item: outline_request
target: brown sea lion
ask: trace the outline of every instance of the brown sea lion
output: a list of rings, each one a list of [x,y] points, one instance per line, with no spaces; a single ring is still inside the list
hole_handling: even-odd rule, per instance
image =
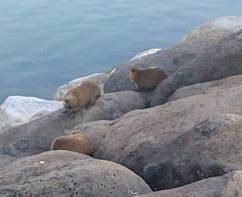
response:
[[[81,108],[90,106],[95,104],[97,100],[101,95],[101,90],[99,86],[96,83],[88,81],[84,81],[82,84],[70,90],[66,95],[64,99],[64,106],[66,111],[69,111],[74,113],[79,111]]]
[[[130,73],[130,78],[135,82],[137,91],[153,91],[160,83],[162,81],[166,78],[167,78],[167,74],[161,69],[156,67],[152,67],[145,69],[131,68]]]
[[[81,153],[85,154],[90,155],[93,153],[93,147],[90,138],[86,135],[78,132],[74,132],[74,133],[66,135],[61,136],[57,138],[52,141],[51,149],[54,150],[67,150]]]

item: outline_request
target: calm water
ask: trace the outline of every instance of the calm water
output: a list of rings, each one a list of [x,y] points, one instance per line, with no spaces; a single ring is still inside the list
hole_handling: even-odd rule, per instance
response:
[[[240,15],[242,12],[242,0],[204,0],[200,1],[190,0],[90,0],[88,1],[80,0],[1,0],[0,11],[0,102],[9,95],[21,95],[36,96],[46,98],[51,98],[57,87],[67,81],[77,77],[95,72],[101,72],[109,69],[122,62],[127,60],[139,52],[151,48],[166,48],[178,42],[185,34],[195,27],[218,16],[231,15]]]

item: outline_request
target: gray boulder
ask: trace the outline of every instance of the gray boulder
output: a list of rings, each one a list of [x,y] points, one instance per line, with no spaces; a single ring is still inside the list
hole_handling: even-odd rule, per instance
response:
[[[195,29],[189,33],[183,38],[182,43],[185,43],[189,45],[198,45],[196,46],[203,45],[211,46],[215,43],[219,42],[225,38],[234,34],[235,33],[237,33],[242,30],[242,16],[224,16],[226,17],[221,17],[217,18],[212,21],[206,23]]]
[[[151,192],[151,190],[147,184],[139,177],[129,170],[122,166],[108,161],[94,159],[85,155],[67,151],[50,151],[37,155],[20,159],[0,170],[0,196],[44,196],[49,197],[56,196],[60,197],[83,196],[116,197],[131,196]]]
[[[242,196],[242,171],[235,171],[222,176],[210,178],[193,183],[182,187],[150,193],[149,194],[137,195],[137,197],[231,197]]]
[[[96,105],[88,109],[84,109],[78,113],[76,115],[74,118],[68,114],[63,112],[64,110],[62,109],[25,124],[15,127],[3,130],[0,131],[0,166],[6,164],[15,159],[19,157],[27,156],[49,150],[50,146],[52,140],[57,137],[63,135],[64,132],[70,130],[78,124],[90,121],[101,120],[111,120],[115,119],[119,117],[123,114],[129,111],[136,109],[145,107],[145,100],[139,93],[135,92],[120,92],[118,93],[113,93],[104,95],[97,101]]]
[[[224,89],[241,85],[242,83],[242,75],[235,75],[237,76],[232,76],[224,79],[222,80],[217,80],[209,82],[195,84],[190,86],[187,86],[177,90],[169,99],[169,101],[172,101],[191,96],[201,94],[207,94],[215,89],[217,90],[220,89]]]
[[[183,87],[198,83],[206,82],[220,79],[231,76],[236,75],[242,74],[242,21],[240,28],[236,28],[239,30],[228,35],[218,42],[205,50],[207,51],[199,55],[192,60],[186,63],[178,69],[170,76],[166,80],[162,81],[155,91],[150,100],[151,106],[159,105],[165,103],[174,92],[179,89]],[[216,38],[217,40],[217,36],[215,33]]]
[[[241,145],[242,135],[242,116],[231,114],[222,114],[224,115],[219,115],[204,121],[190,129],[173,139],[169,144],[165,145],[155,157],[152,157],[152,162],[146,165],[143,172],[147,182],[153,182],[152,187],[157,189],[162,188],[171,188],[197,181],[205,178],[222,175],[233,170],[242,169],[241,161],[242,161]],[[163,187],[156,187],[159,185]]]
[[[205,24],[189,33],[178,45],[171,48],[167,50],[162,50],[155,54],[150,55],[121,64],[112,75],[108,79],[104,86],[104,92],[113,92],[127,90],[134,90],[134,85],[128,76],[129,70],[133,66],[141,67],[142,68],[146,68],[151,65],[161,68],[169,75],[173,73],[180,67],[194,59],[198,56],[204,53],[207,54],[208,49],[217,47],[221,41],[242,30],[242,17],[223,17],[214,20],[214,21]],[[231,46],[232,45],[228,46],[230,51]],[[207,63],[203,61],[202,63]]]
[[[74,129],[79,129],[88,135],[93,142],[94,146],[94,157],[114,161],[127,167],[145,179],[152,189],[157,190],[179,186],[203,178],[203,176],[195,178],[188,176],[187,172],[192,173],[188,171],[182,174],[177,165],[173,165],[172,160],[176,162],[175,158],[176,152],[185,157],[181,147],[169,150],[165,147],[169,146],[176,138],[205,120],[221,114],[227,113],[238,114],[242,115],[242,90],[242,85],[237,85],[222,89],[219,88],[202,95],[197,95],[188,97],[167,103],[161,106],[142,110],[137,110],[127,113],[117,120],[111,121],[100,121],[87,123],[79,125]],[[204,177],[212,176],[214,172],[209,172],[209,166],[207,172]],[[214,171],[219,174],[224,172],[224,168],[221,168],[221,171]],[[194,150],[195,154],[199,155],[192,146],[190,150]],[[190,169],[196,169],[196,164],[193,168],[191,162]],[[191,154],[187,159],[192,159]],[[167,158],[171,158],[170,160],[166,161]],[[225,158],[228,156],[224,154]]]
[[[147,68],[150,66],[155,66],[160,68],[164,70],[168,76],[169,75],[172,74],[177,68],[177,67],[181,65],[185,62],[191,59],[195,56],[195,49],[193,53],[190,51],[186,51],[188,50],[182,47],[184,46],[179,46],[170,50],[162,50],[156,54],[148,55],[144,57],[130,61],[129,61],[118,66],[105,83],[104,86],[104,92],[107,93],[120,91],[131,90],[135,90],[135,84],[130,80],[129,75],[129,71],[131,67],[135,66],[139,68]]]

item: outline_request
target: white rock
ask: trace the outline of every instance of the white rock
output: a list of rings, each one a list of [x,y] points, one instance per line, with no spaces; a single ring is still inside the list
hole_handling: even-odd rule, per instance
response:
[[[56,93],[55,94],[54,99],[59,101],[63,101],[64,97],[68,91],[74,87],[78,86],[79,84],[80,86],[83,81],[92,81],[97,83],[101,88],[103,91],[103,86],[106,81],[110,75],[111,74],[114,72],[112,71],[109,73],[97,73],[82,77],[75,79],[59,87]]]
[[[157,53],[163,49],[150,49],[148,50],[147,50],[143,52],[137,54],[137,55],[130,59],[130,61],[144,57],[148,55],[151,55]]]
[[[33,97],[13,96],[9,96],[0,107],[0,130],[5,128],[23,124],[37,118],[57,110],[62,108],[63,107],[63,103],[58,101],[53,101],[41,99]]]
[[[230,16],[228,17],[221,17],[214,20],[211,24],[212,25],[217,26],[215,27],[220,28],[222,29],[231,31],[236,32],[242,29],[242,16]]]

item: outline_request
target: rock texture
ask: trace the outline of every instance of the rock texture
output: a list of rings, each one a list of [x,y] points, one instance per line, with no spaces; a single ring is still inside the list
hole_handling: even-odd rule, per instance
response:
[[[224,39],[230,39],[230,36],[234,35],[242,30],[242,17],[223,17],[215,20],[211,22],[207,23],[191,32],[176,46],[167,50],[163,50],[155,54],[150,55],[121,64],[117,69],[110,77],[107,81],[104,86],[104,92],[111,92],[127,90],[134,90],[134,84],[130,80],[128,76],[128,72],[131,67],[135,65],[140,67],[145,68],[151,65],[159,67],[166,71],[168,75],[174,73],[177,69],[200,56],[205,53],[205,57],[210,53],[210,50],[219,50],[220,44]],[[226,45],[221,46],[226,48],[229,50],[233,48],[232,43],[226,47]],[[204,58],[206,60],[197,60],[202,62],[199,67],[207,63],[206,58]],[[218,56],[214,56],[215,52],[209,57],[220,57]]]
[[[89,136],[94,143],[94,157],[115,161],[122,164],[131,169],[146,180],[149,185],[155,190],[170,188],[185,184],[205,177],[209,177],[215,174],[226,173],[223,167],[217,169],[216,165],[221,165],[213,162],[213,158],[208,159],[211,163],[208,162],[204,164],[200,163],[196,164],[195,160],[188,165],[190,170],[185,169],[180,159],[177,155],[177,164],[173,165],[172,161],[176,162],[176,151],[181,156],[188,160],[196,157],[191,154],[187,156],[181,146],[176,148],[166,149],[167,146],[171,147],[172,142],[179,136],[184,134],[188,130],[205,120],[221,114],[227,113],[238,114],[242,115],[242,100],[240,99],[242,95],[242,85],[237,85],[222,89],[219,88],[202,95],[196,95],[170,102],[158,107],[142,110],[136,110],[128,113],[116,120],[112,121],[99,121],[79,125],[76,129],[80,129]],[[198,167],[206,169],[203,175],[196,175]],[[195,147],[191,145],[188,150],[194,151],[194,155],[200,155],[195,151]],[[215,170],[210,172],[209,165],[214,166]],[[231,141],[231,145],[237,146],[235,142]],[[226,158],[229,152],[223,154]],[[184,143],[184,148],[189,145]],[[201,158],[197,158],[197,161],[201,161]],[[178,166],[180,161],[182,167]],[[230,142],[226,142],[228,146]],[[236,134],[231,132],[231,135]]]
[[[242,171],[235,171],[230,173],[223,176],[210,178],[181,187],[173,189],[150,193],[149,194],[137,195],[137,197],[231,197],[242,196]]]
[[[97,83],[101,88],[103,92],[103,85],[106,81],[112,72],[110,73],[97,73],[87,76],[78,78],[71,81],[59,87],[56,93],[55,94],[54,99],[59,101],[63,101],[65,96],[66,95],[68,91],[77,86],[81,85],[83,81],[91,81]]]
[[[23,124],[40,117],[57,110],[61,109],[63,106],[62,102],[53,101],[36,98],[32,97],[14,96],[9,96],[0,107],[0,130],[2,129],[11,127]]]
[[[74,118],[66,113],[63,113],[64,110],[62,109],[20,126],[3,130],[0,131],[0,166],[5,164],[16,158],[36,154],[49,149],[52,140],[57,137],[63,135],[65,130],[71,130],[75,126],[81,123],[90,121],[101,120],[111,120],[115,119],[119,117],[123,114],[129,111],[136,109],[145,107],[145,100],[139,93],[135,92],[121,92],[119,93],[113,93],[104,95],[97,101],[96,105],[88,109],[84,109],[78,113],[76,115]]]
[[[217,80],[210,82],[200,83],[185,87],[177,90],[169,99],[169,101],[172,101],[187,97],[196,95],[201,94],[207,94],[215,89],[217,90],[220,89],[222,90],[228,88],[238,86],[242,84],[242,75],[237,75],[235,76],[229,77],[222,80]]]
[[[216,80],[224,78],[230,76],[242,74],[242,18],[239,16],[240,26],[235,26],[233,30],[229,31],[228,29],[232,26],[218,25],[219,21],[209,26],[202,27],[187,37],[188,41],[194,44],[197,42],[191,41],[197,37],[202,38],[202,35],[210,35],[208,42],[213,42],[214,40],[214,44],[205,50],[207,51],[199,55],[191,61],[187,62],[159,85],[151,97],[151,106],[154,106],[165,103],[174,92],[180,88],[190,85],[198,83]],[[212,27],[223,30],[220,36],[217,36],[217,29],[214,35],[210,32]],[[228,19],[222,18],[220,21],[221,24]],[[237,21],[237,18],[232,19]],[[209,33],[205,34],[207,30]]]
[[[151,190],[147,184],[139,177],[129,170],[122,166],[108,161],[94,159],[85,155],[67,151],[52,151],[29,157],[23,158],[0,170],[0,196],[44,196],[48,197],[57,196],[61,197],[74,196],[85,196],[116,197],[131,196],[151,192]]]
[[[190,129],[173,140],[166,146],[164,146],[156,157],[152,159],[152,163],[148,164],[145,168],[144,173],[147,182],[153,182],[153,188],[161,184],[165,188],[170,188],[175,187],[200,180],[205,178],[222,175],[235,169],[242,169],[241,161],[242,157],[241,150],[241,146],[242,132],[241,128],[242,124],[242,116],[229,114],[224,114],[204,121]],[[158,177],[164,177],[159,179]]]

